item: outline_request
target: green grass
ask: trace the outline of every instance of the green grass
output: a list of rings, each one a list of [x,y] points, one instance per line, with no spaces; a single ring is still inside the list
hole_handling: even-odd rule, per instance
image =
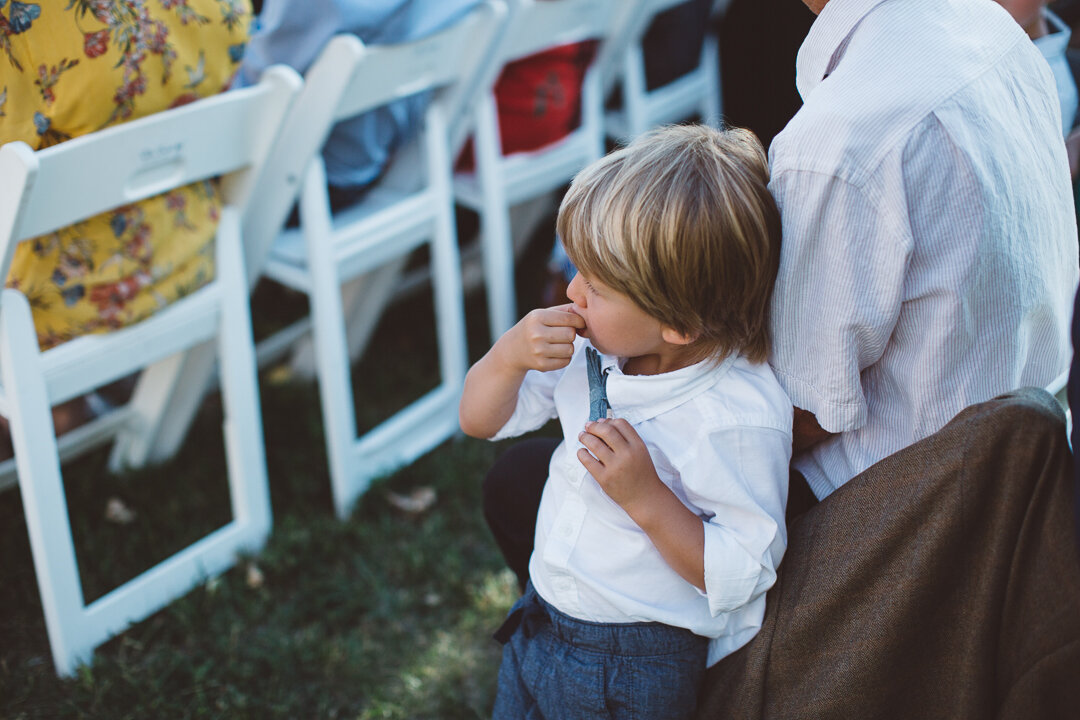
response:
[[[53,670],[18,490],[0,494],[0,718],[482,718],[490,715],[500,648],[490,637],[516,595],[516,583],[504,566],[480,513],[481,477],[504,445],[456,438],[369,489],[348,521],[337,521],[332,510],[317,390],[313,384],[272,382],[265,373],[261,380],[264,426],[274,518],[273,534],[263,552],[201,586],[99,648],[92,663],[71,680],[58,680]],[[164,466],[114,478],[104,472],[104,450],[65,466],[65,483],[85,596],[94,599],[229,519],[218,399],[208,399],[179,457]],[[430,295],[393,306],[381,323],[372,348],[353,374],[363,427],[436,384]],[[387,490],[403,494],[423,485],[434,488],[438,499],[428,512],[410,516],[387,503]],[[472,357],[487,349],[485,311],[480,292],[467,304]],[[544,256],[542,249],[526,256],[522,306],[531,304]],[[116,496],[137,513],[133,524],[119,525],[105,521],[104,508]],[[255,312],[258,327],[297,310],[277,296],[270,303],[270,320]],[[263,582],[249,582],[255,567]]]

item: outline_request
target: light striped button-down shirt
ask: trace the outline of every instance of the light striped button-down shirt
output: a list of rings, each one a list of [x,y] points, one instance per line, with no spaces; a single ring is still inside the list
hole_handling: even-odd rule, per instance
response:
[[[773,307],[774,349],[770,362],[794,405],[813,412],[824,429],[839,433],[794,461],[818,496],[823,497],[875,462],[943,427],[960,409],[1020,386],[1044,386],[1069,367],[1069,319],[1078,277],[1076,226],[1058,102],[1048,64],[1005,10],[986,0],[830,0],[812,27],[797,57],[797,83],[805,105],[771,145],[772,189],[783,215],[783,248]]]

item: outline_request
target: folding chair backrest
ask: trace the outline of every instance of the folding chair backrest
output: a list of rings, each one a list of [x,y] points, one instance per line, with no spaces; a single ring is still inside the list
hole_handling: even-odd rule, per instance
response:
[[[14,226],[3,239],[19,241],[61,228],[87,217],[197,181],[240,171],[246,176],[257,170],[252,161],[262,158],[278,127],[273,121],[260,122],[261,118],[279,118],[290,101],[299,79],[285,68],[277,67],[268,72],[267,82],[245,89],[223,93],[177,109],[85,135],[35,153],[23,143],[11,143],[0,149],[0,187],[6,193],[14,189],[8,180],[19,176],[18,166],[25,166],[30,176]],[[226,201],[236,205],[246,202],[247,177],[234,177],[226,188]],[[213,132],[212,128],[242,128],[250,128],[250,132]],[[47,188],[48,192],[33,192],[34,187]]]
[[[478,71],[490,44],[482,41],[493,33],[501,17],[493,5],[482,5],[460,21],[442,31],[415,41],[391,45],[370,45],[364,47],[365,61],[353,75],[334,114],[334,120],[342,120],[415,94],[448,86],[461,87],[460,78],[471,77]],[[434,97],[432,102],[445,104],[448,110],[457,96],[451,92]],[[379,68],[376,73],[367,68]],[[451,57],[457,62],[447,62]]]
[[[485,0],[452,26],[424,38],[400,44],[367,46],[353,34],[334,36],[305,74],[305,85],[281,131],[282,143],[271,153],[265,173],[260,176],[257,200],[244,216],[245,243],[249,249],[247,264],[250,283],[254,283],[299,191],[308,163],[317,156],[336,122],[388,104],[394,100],[427,90],[437,91],[432,102],[441,107],[450,127],[450,148],[452,153],[464,142],[466,110],[475,94],[485,89],[484,78],[493,74],[486,68],[494,62],[497,35],[504,29],[507,10],[502,0]],[[460,59],[457,64],[445,62],[448,52]],[[369,57],[393,62],[366,62]],[[379,72],[365,72],[365,67],[378,67]]]
[[[610,34],[615,3],[610,0],[519,0],[520,5],[512,21],[504,43],[503,64],[528,56],[547,49],[584,40],[605,38]]]

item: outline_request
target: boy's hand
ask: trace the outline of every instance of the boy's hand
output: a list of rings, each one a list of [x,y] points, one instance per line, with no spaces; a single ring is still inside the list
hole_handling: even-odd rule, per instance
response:
[[[567,366],[572,358],[577,330],[586,328],[584,319],[570,310],[572,303],[560,306],[532,310],[498,341],[496,348],[505,361],[522,370],[532,369],[542,371],[556,370]]]
[[[655,497],[655,492],[667,489],[658,476],[646,446],[632,426],[625,419],[615,418],[586,423],[584,432],[579,435],[579,440],[586,446],[576,452],[579,460],[607,494],[637,521],[636,511],[648,510],[648,499]]]

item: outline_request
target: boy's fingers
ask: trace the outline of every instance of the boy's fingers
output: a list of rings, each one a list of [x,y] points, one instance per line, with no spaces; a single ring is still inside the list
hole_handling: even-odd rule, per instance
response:
[[[584,328],[586,323],[581,316],[571,310],[573,304],[569,304],[545,309],[542,316],[544,324],[554,327],[561,327]]]
[[[640,441],[640,437],[630,422],[623,418],[614,418],[607,421],[617,430],[626,443],[631,444],[636,441]]]
[[[545,350],[546,357],[566,359],[572,358],[574,351],[574,347],[572,343],[555,342],[548,344]]]
[[[595,477],[597,475],[603,470],[603,465],[584,448],[580,448],[577,452],[577,456],[579,460],[589,473]]]
[[[586,424],[586,433],[594,435],[601,439],[609,447],[613,449],[627,443],[627,438],[622,431],[622,426],[627,424],[625,420],[619,419],[608,419],[606,420],[591,422]]]
[[[611,457],[612,449],[608,443],[603,439],[597,436],[590,431],[579,433],[579,440],[592,454],[596,458],[601,462],[603,462]]]
[[[549,326],[545,328],[543,335],[545,340],[551,343],[557,343],[572,346],[576,337],[576,332],[574,328],[566,326],[561,326],[555,327]]]

